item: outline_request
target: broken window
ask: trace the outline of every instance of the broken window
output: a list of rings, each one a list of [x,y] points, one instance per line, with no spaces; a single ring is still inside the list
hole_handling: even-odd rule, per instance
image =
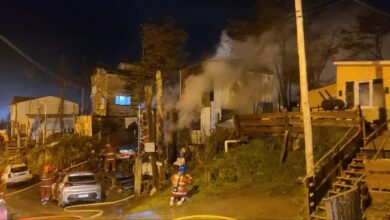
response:
[[[131,98],[130,96],[126,96],[118,95],[120,96],[116,96],[115,100],[115,104],[118,105],[124,105],[126,106],[131,104]]]

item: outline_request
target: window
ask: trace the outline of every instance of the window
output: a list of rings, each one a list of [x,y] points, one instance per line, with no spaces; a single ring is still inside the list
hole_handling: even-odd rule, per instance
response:
[[[363,83],[359,83],[358,91],[359,93],[359,104],[362,106],[370,106],[370,89],[369,82],[361,82]]]
[[[345,95],[346,107],[347,109],[354,108],[355,105],[354,100],[354,82],[346,82],[346,88]]]
[[[115,104],[118,105],[130,105],[131,103],[131,97],[129,96],[116,96],[115,100]]]
[[[90,175],[86,174],[88,175],[79,175],[69,176],[68,178],[70,183],[71,182],[90,182],[95,181],[95,177],[94,175]]]
[[[373,105],[380,108],[385,106],[384,94],[383,80],[381,79],[374,79],[373,82]]]
[[[13,173],[17,173],[24,172],[28,170],[28,167],[26,166],[22,166],[18,167],[15,167],[11,168],[11,172]]]

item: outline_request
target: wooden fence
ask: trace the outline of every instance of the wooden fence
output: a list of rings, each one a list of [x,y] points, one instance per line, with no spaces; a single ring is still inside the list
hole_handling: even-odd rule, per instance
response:
[[[291,133],[303,133],[303,117],[301,112],[279,112],[275,113],[267,113],[247,115],[234,115],[234,123],[237,134],[242,135],[254,136],[256,135],[270,133],[284,133],[287,129]],[[337,112],[311,112],[312,126],[337,127],[352,127],[359,118],[359,114],[358,111],[341,111]]]

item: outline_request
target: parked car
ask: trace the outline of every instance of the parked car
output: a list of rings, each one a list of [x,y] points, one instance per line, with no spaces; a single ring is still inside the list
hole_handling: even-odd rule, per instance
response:
[[[53,199],[57,200],[59,206],[64,206],[70,203],[78,201],[97,202],[101,201],[101,186],[93,172],[85,171],[73,171],[75,172],[64,173],[57,176],[57,179],[52,186],[53,195]]]
[[[33,176],[28,166],[24,163],[20,163],[16,164],[11,164],[6,167],[1,177],[3,182],[8,185],[24,182],[31,181],[33,178]]]

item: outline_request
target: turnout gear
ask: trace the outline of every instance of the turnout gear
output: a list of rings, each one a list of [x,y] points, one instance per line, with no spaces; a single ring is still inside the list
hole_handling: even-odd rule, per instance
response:
[[[47,202],[51,200],[51,196],[52,190],[51,188],[53,183],[53,176],[51,171],[51,167],[49,165],[45,165],[44,170],[44,172],[41,178],[41,200],[42,204],[46,204]]]
[[[3,200],[5,196],[5,191],[6,187],[5,184],[1,179],[0,177],[0,201],[1,200]],[[4,175],[1,173],[0,173],[0,176]]]
[[[105,172],[111,171],[110,170],[110,169],[115,172],[116,170],[116,159],[115,152],[113,148],[110,144],[107,144],[106,147],[105,159],[104,164],[104,168]]]
[[[183,165],[179,167],[179,172],[171,177],[172,188],[170,204],[172,206],[176,200],[177,201],[179,202],[176,204],[180,206],[188,197],[188,195],[189,189],[188,191],[188,186],[192,184],[192,178],[190,175],[186,174],[185,175],[186,169],[187,168]]]

